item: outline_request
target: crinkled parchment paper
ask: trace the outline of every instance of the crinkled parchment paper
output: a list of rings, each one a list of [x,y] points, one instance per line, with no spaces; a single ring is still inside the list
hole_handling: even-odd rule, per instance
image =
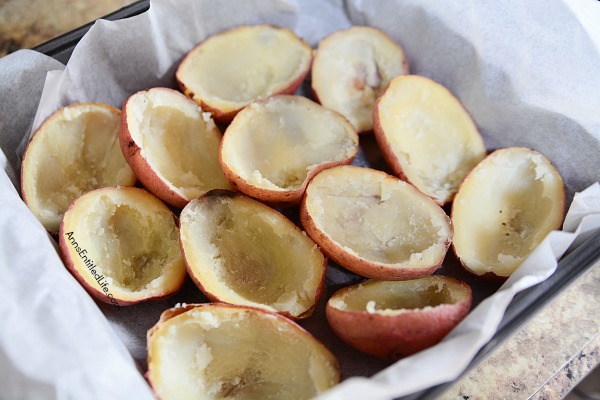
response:
[[[314,46],[328,33],[354,25],[371,25],[382,29],[403,46],[412,73],[427,76],[445,85],[461,100],[479,126],[488,149],[511,146],[526,146],[542,152],[555,164],[565,180],[569,203],[576,192],[586,191],[577,196],[565,223],[565,231],[553,233],[500,289],[471,281],[479,305],[441,344],[389,366],[342,345],[325,324],[323,305],[333,290],[356,281],[356,277],[333,265],[328,271],[327,288],[314,316],[301,323],[338,354],[346,380],[321,397],[328,399],[389,399],[456,378],[483,344],[491,338],[514,294],[543,280],[553,273],[557,259],[573,243],[600,226],[600,167],[600,3],[590,0],[547,0],[488,2],[473,0],[456,2],[409,0],[398,1],[248,0],[155,0],[148,13],[115,22],[98,21],[77,46],[66,68],[50,58],[25,50],[0,59],[0,166],[0,238],[0,398],[95,399],[149,399],[153,397],[141,374],[145,371],[145,332],[156,322],[161,311],[179,302],[206,301],[189,282],[178,296],[161,302],[114,309],[94,302],[62,266],[53,241],[18,196],[20,158],[31,132],[55,109],[79,101],[106,102],[118,107],[135,91],[157,86],[174,86],[174,70],[185,53],[210,34],[243,24],[269,23],[289,27]],[[380,158],[372,158],[373,140],[363,138],[363,150],[356,163],[383,167]],[[448,261],[441,272],[456,275],[455,265]]]

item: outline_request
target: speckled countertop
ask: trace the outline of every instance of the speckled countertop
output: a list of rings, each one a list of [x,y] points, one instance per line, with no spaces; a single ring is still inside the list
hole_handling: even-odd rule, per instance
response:
[[[456,382],[442,395],[443,399],[561,399],[587,374],[600,363],[600,260],[595,265],[562,292],[530,321],[503,343],[485,360]],[[133,0],[54,0],[50,1],[32,0],[0,0],[0,57],[21,48],[30,48],[68,31],[134,2]]]
[[[22,48],[31,48],[44,42],[121,8],[136,1],[134,0],[105,0],[99,1],[89,0],[0,0],[0,57]]]
[[[524,399],[531,398],[539,400],[561,399],[594,368],[600,364],[600,261],[597,261],[590,269],[571,284],[549,303],[519,330],[503,343],[484,361],[452,385],[443,395],[442,399]]]

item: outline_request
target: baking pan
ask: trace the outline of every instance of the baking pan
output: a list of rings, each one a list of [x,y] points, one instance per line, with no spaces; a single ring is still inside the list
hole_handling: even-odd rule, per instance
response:
[[[493,352],[502,342],[508,338],[574,280],[590,268],[600,257],[600,231],[594,234],[579,246],[566,254],[559,262],[556,272],[545,281],[521,292],[516,295],[507,310],[493,338],[484,346],[480,350],[463,373],[463,375]],[[33,49],[66,64],[78,42],[94,23],[90,23],[40,45]],[[149,9],[149,0],[141,0],[107,15],[102,19],[111,20],[117,20],[134,16],[140,14]],[[452,382],[448,382],[408,396],[401,399],[432,399],[441,395]],[[483,289],[474,294],[474,306],[497,289],[500,285],[496,283],[489,283],[484,285]],[[458,278],[468,283],[474,278],[465,273]],[[444,264],[450,264],[449,270],[456,261],[452,256],[450,260],[446,260]]]

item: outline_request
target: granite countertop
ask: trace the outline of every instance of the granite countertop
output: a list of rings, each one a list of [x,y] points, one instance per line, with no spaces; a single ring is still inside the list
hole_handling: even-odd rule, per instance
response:
[[[572,389],[593,369],[600,364],[600,259],[595,264],[560,293],[528,322],[503,343],[486,359],[453,384],[443,395],[442,399],[523,399],[530,398],[538,400],[561,399]]]
[[[104,0],[100,1],[88,0],[53,0],[49,1],[23,0],[0,0],[0,57],[20,49],[33,47],[114,11],[134,2],[136,0]]]
[[[493,354],[457,381],[441,396],[445,399],[509,399],[516,398],[553,399],[562,398],[589,372],[600,363],[600,259],[589,270],[559,294],[527,323],[496,349]],[[133,0],[105,0],[100,2],[89,0],[55,0],[42,2],[31,0],[3,0],[0,9],[0,57],[21,48],[30,48],[68,31],[134,2]]]

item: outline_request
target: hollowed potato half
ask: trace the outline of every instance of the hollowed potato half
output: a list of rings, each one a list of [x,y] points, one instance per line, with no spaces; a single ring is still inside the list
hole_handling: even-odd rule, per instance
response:
[[[63,215],[73,200],[88,191],[102,187],[118,185],[133,186],[137,178],[126,162],[119,148],[119,128],[121,112],[110,105],[97,103],[79,103],[62,108],[50,116],[39,128],[28,145],[23,158],[21,173],[21,186],[23,198],[33,213],[47,230],[54,234],[58,232]]]
[[[370,132],[373,128],[372,111],[375,102],[395,76],[408,74],[408,66],[402,48],[383,32],[375,28],[363,26],[354,26],[347,30],[339,31],[328,36],[320,41],[312,66],[311,79],[312,89],[321,104],[342,114],[350,121],[358,132]]]
[[[59,243],[63,260],[66,266],[79,282],[97,299],[110,304],[127,305],[146,300],[163,298],[176,292],[183,284],[186,272],[178,241],[178,229],[174,215],[161,201],[143,189],[128,187],[109,187],[88,192],[74,201],[65,214],[60,230]]]
[[[453,203],[451,215],[455,228],[455,234],[453,246],[456,255],[466,269],[477,275],[505,278],[511,275],[548,234],[552,229],[560,229],[564,215],[565,203],[565,192],[562,178],[548,159],[538,152],[524,148],[505,148],[494,152],[475,167],[462,184]]]
[[[300,96],[281,95],[253,103],[240,112],[227,129],[222,142],[220,157],[222,169],[234,187],[244,193],[269,203],[288,205],[299,203],[309,180],[319,171],[337,165],[351,163],[358,150],[358,135],[350,123],[339,114]]]
[[[342,340],[358,350],[382,359],[393,361],[420,351],[438,343],[469,313],[472,301],[472,290],[467,284],[445,276],[435,275],[414,280],[404,281],[379,281],[371,280],[339,290],[329,300],[326,306],[326,314],[329,325]]]
[[[158,397],[163,400],[208,399],[310,399],[338,383],[341,377],[337,361],[330,351],[300,326],[280,315],[253,308],[219,304],[203,304],[171,309],[164,312],[160,320],[148,333],[148,379]]]
[[[327,256],[342,266],[364,277],[392,280],[413,279],[431,274],[440,267],[452,239],[452,227],[449,218],[440,206],[409,184],[381,171],[353,166],[340,166],[320,172],[308,185],[300,210],[300,220],[307,232],[319,245]]]
[[[424,193],[433,198],[438,204],[442,205],[451,201],[463,179],[476,164],[486,156],[486,148],[474,122],[459,100],[443,86],[425,77],[414,75],[406,75],[394,78],[373,109],[374,130],[376,139],[386,161],[395,175],[411,183]]]
[[[124,104],[120,138],[122,152],[140,180],[148,190],[167,203],[182,208],[192,199],[197,197],[209,190],[217,188],[231,188],[219,165],[218,158],[221,134],[208,113],[204,113],[197,105],[179,92],[166,88],[154,88],[133,94]]]
[[[233,192],[216,190],[210,192],[188,204],[180,215],[181,245],[189,273],[198,286],[211,300],[259,307],[295,318],[303,318],[310,315],[322,292],[326,267],[326,259],[312,240],[290,221],[273,209],[251,198]]]
[[[237,112],[255,100],[277,94],[293,94],[300,85],[310,69],[313,50],[308,44],[294,34],[291,30],[267,25],[255,25],[236,28],[211,36],[192,50],[183,60],[176,73],[176,78],[183,92],[199,104],[202,108],[211,112],[214,118],[222,122],[230,122]]]

